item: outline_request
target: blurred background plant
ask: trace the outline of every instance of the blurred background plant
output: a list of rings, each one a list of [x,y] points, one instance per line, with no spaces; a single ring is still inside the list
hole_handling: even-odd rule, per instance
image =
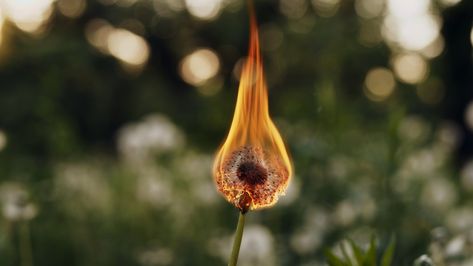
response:
[[[389,243],[385,250],[381,252],[380,256],[377,255],[378,249],[376,242],[376,238],[372,237],[370,242],[368,246],[365,250],[359,246],[351,240],[347,240],[343,241],[338,245],[338,249],[333,251],[329,250],[326,251],[326,255],[329,266],[374,266],[378,265],[383,266],[388,266],[392,265],[392,259],[394,254],[395,246],[395,240],[396,239],[392,238]]]
[[[248,28],[244,0],[0,0],[0,197],[3,215],[0,221],[0,265],[223,265],[228,259],[237,212],[216,193],[210,173],[213,155],[231,122],[238,82],[238,73],[247,48]],[[378,235],[380,247],[385,247],[393,233],[397,242],[392,265],[409,265],[423,254],[439,265],[471,265],[473,253],[473,214],[471,193],[473,189],[473,109],[472,30],[473,2],[465,0],[278,0],[256,0],[270,99],[271,112],[293,156],[296,175],[286,196],[272,210],[249,213],[238,265],[325,265],[324,249],[336,246],[346,236],[365,248],[372,234]]]

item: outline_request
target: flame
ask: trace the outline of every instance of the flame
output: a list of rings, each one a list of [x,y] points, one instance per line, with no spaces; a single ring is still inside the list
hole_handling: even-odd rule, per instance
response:
[[[276,203],[280,195],[283,195],[289,183],[292,173],[291,163],[282,138],[269,115],[268,108],[268,102],[267,87],[264,76],[262,59],[260,54],[258,34],[254,10],[250,2],[249,12],[250,16],[250,30],[249,53],[242,70],[236,106],[231,126],[227,137],[224,143],[218,151],[215,159],[213,172],[216,185],[220,193],[231,203],[244,212],[272,206]]]

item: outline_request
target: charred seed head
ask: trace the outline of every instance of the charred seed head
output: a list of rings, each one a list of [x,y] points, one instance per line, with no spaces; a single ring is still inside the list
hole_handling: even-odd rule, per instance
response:
[[[253,163],[254,162],[244,162],[238,167],[237,171],[237,175],[240,180],[250,185],[256,185],[265,183],[268,177],[266,169],[261,166],[261,165]]]

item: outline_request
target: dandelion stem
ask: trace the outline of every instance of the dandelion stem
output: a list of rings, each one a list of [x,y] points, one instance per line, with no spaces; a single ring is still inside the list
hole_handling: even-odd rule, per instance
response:
[[[236,266],[239,254],[242,239],[244,227],[245,219],[245,214],[242,212],[240,212],[239,215],[238,223],[236,231],[231,255],[230,260],[228,266]]]

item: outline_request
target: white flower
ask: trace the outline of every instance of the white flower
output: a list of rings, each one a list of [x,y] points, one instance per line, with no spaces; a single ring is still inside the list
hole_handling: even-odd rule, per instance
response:
[[[180,147],[184,144],[184,136],[180,129],[177,127],[163,115],[156,114],[146,117],[143,121],[126,125],[119,131],[117,140],[118,150],[126,160],[135,163],[140,163],[141,161],[150,159],[151,155],[172,151]]]
[[[6,183],[1,186],[0,191],[0,198],[3,206],[2,207],[3,216],[7,219],[13,221],[24,221],[33,219],[37,215],[38,211],[37,206],[29,201],[29,195],[25,188],[19,184],[13,183]]]
[[[67,209],[71,211],[78,211],[77,207],[83,207],[102,211],[106,211],[110,205],[112,193],[104,176],[98,168],[91,163],[66,163],[58,166],[56,170],[57,172],[57,176],[55,180],[55,195],[60,198],[60,202],[66,205]]]
[[[136,192],[137,198],[141,201],[152,205],[153,207],[158,208],[166,206],[172,202],[173,198],[173,190],[170,184],[162,176],[166,174],[161,171],[160,173],[158,169],[152,169],[146,168],[149,170],[138,177],[137,181]]]

